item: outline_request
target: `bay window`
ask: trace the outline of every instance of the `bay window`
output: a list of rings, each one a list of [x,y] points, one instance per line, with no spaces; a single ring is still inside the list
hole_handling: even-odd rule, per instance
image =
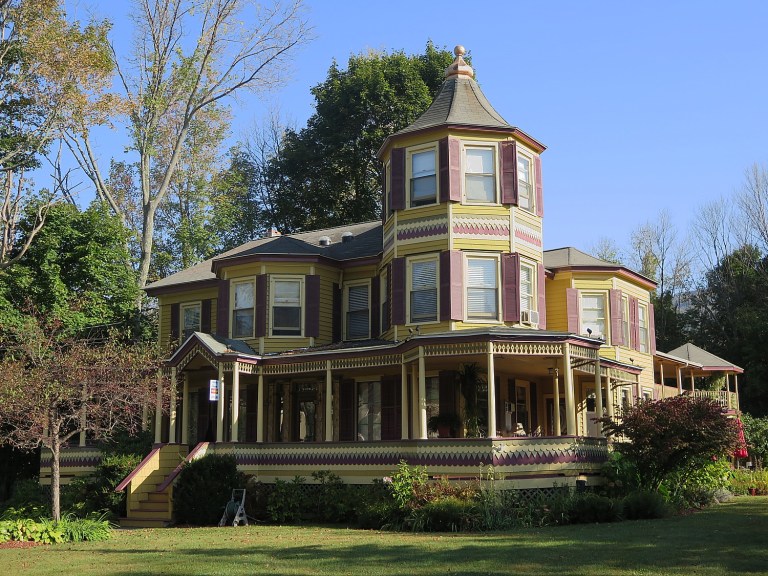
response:
[[[252,281],[235,282],[233,286],[234,298],[232,332],[232,338],[249,338],[254,336],[254,282]]]
[[[433,321],[437,321],[437,258],[426,260],[416,260],[410,262],[410,323],[417,323]]]
[[[532,163],[531,159],[524,155],[518,153],[517,158],[518,182],[518,205],[522,208],[528,211],[533,211],[533,184],[531,175],[532,171]]]
[[[466,298],[467,318],[473,320],[498,320],[498,260],[494,258],[467,257],[467,294]]]
[[[603,293],[587,293],[581,295],[581,309],[580,313],[581,325],[580,334],[589,334],[588,330],[591,331],[592,338],[605,338],[606,332],[606,295]]]
[[[277,278],[272,281],[271,291],[272,329],[272,336],[302,336],[302,282],[298,279],[281,279]]]
[[[465,197],[468,202],[487,203],[496,203],[495,176],[495,162],[493,149],[489,147],[467,147],[465,151]]]
[[[437,191],[436,170],[435,166],[436,158],[435,149],[425,150],[411,154],[410,204],[411,207],[433,204],[437,202]]]
[[[370,317],[369,312],[369,288],[368,284],[362,284],[347,287],[347,294],[346,339],[350,340],[365,339],[370,337],[369,321]]]
[[[196,303],[192,304],[185,304],[181,305],[181,327],[182,341],[185,341],[193,332],[201,330],[201,307],[200,303]]]

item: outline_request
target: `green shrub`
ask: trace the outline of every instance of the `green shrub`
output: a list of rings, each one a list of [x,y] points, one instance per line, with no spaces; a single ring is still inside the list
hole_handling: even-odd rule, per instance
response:
[[[728,487],[735,495],[747,495],[754,488],[756,495],[768,495],[768,470],[749,470],[744,468],[731,471],[728,483]]]
[[[666,517],[670,512],[669,506],[663,495],[657,492],[645,491],[634,491],[626,496],[623,500],[623,517],[628,520],[643,519],[653,519]]]
[[[150,430],[129,433],[121,429],[102,443],[101,447],[103,455],[132,455],[139,456],[139,461],[151,451],[154,441],[154,433]]]
[[[389,486],[390,491],[395,501],[402,510],[411,507],[416,491],[427,483],[427,477],[426,468],[422,466],[411,467],[406,462],[401,460],[393,477],[384,480]]]
[[[279,479],[275,481],[274,487],[269,497],[267,507],[267,511],[271,520],[277,523],[288,523],[297,522],[302,519],[302,514],[305,508],[306,497],[303,488],[305,480],[303,477],[297,475],[290,483]]]
[[[92,474],[85,477],[73,479],[69,484],[62,487],[61,495],[62,509],[78,516],[86,516],[90,514],[107,512],[111,519],[126,515],[126,492],[117,493],[113,490],[124,478],[138,466],[142,458],[136,454],[109,454],[104,456],[101,462]]]
[[[366,529],[399,529],[402,525],[404,518],[397,504],[391,499],[373,500],[361,503],[357,510],[357,524],[359,528]]]
[[[174,489],[173,500],[174,514],[177,522],[198,525],[217,525],[230,498],[232,490],[245,487],[245,477],[238,472],[234,457],[229,455],[210,454],[186,464],[179,475],[178,483]]]
[[[325,522],[343,522],[349,520],[354,514],[354,502],[350,496],[350,492],[339,476],[328,470],[313,472],[312,477],[317,483],[317,490],[313,502],[314,511],[316,518]]]
[[[50,498],[47,492],[47,488],[40,485],[38,479],[27,479],[14,482],[13,491],[10,499],[5,502],[0,516],[4,519],[17,518],[27,518],[38,519],[50,516]]]
[[[55,525],[66,542],[104,541],[110,539],[112,534],[112,526],[103,516],[99,518],[79,518],[69,515],[64,517]]]
[[[571,523],[593,523],[614,522],[621,519],[622,506],[620,501],[617,501],[611,498],[588,492],[574,495],[571,502],[571,508],[569,516]]]
[[[413,513],[412,530],[417,531],[453,532],[469,531],[477,527],[480,521],[480,517],[473,502],[461,499],[455,496],[449,496],[430,501]]]

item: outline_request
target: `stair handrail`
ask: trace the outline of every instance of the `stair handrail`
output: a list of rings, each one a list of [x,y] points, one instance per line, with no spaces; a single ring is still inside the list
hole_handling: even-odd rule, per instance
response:
[[[208,442],[199,442],[179,464],[156,489],[155,492],[162,492],[170,486],[181,472],[185,464],[192,461],[198,457],[199,452],[204,451],[210,443]]]
[[[133,479],[153,458],[161,449],[165,445],[161,443],[159,444],[155,444],[150,452],[133,471],[128,474],[117,486],[114,490],[116,492],[122,492],[130,483]]]

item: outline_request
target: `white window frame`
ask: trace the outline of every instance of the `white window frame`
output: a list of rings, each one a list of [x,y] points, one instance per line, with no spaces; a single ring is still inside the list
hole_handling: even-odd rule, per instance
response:
[[[196,301],[194,302],[188,302],[180,304],[179,311],[179,333],[181,336],[182,342],[186,340],[192,332],[201,331],[202,323],[202,301]],[[186,334],[185,319],[185,310],[193,309],[197,307],[198,315],[198,323],[195,329],[188,334]]]
[[[605,342],[609,341],[609,330],[610,330],[608,314],[608,294],[606,291],[592,290],[588,290],[579,292],[579,324],[580,334],[587,335],[586,329],[587,327],[584,323],[584,296],[590,297],[597,296],[602,298],[603,304],[603,334],[595,334],[593,331],[592,338],[602,338]]]
[[[463,198],[464,204],[471,205],[499,205],[499,156],[496,144],[480,142],[468,142],[463,145],[462,152],[462,176]],[[488,177],[488,173],[472,173],[468,172],[467,152],[473,149],[481,149],[490,150],[492,154],[492,160],[493,172],[490,176],[492,177],[493,185],[493,199],[489,201],[485,200],[475,200],[468,197],[467,177],[471,174],[476,174]]]
[[[500,257],[498,254],[480,253],[473,253],[465,253],[463,261],[463,277],[465,280],[463,289],[464,307],[464,320],[468,323],[478,323],[485,324],[501,322],[501,303],[502,281],[500,273]],[[468,292],[470,288],[469,283],[469,260],[491,260],[495,261],[496,281],[496,317],[476,317],[470,316]]]
[[[435,205],[439,203],[439,156],[436,143],[431,145],[407,150],[406,179],[406,184],[407,208],[417,208]],[[435,185],[434,202],[424,203],[414,205],[412,202],[413,173],[413,157],[424,152],[432,152],[434,156],[434,177]]]
[[[438,254],[434,253],[433,254],[416,256],[407,258],[406,263],[407,286],[406,303],[406,319],[408,325],[434,324],[440,322],[440,264]],[[435,320],[428,319],[420,321],[413,321],[411,314],[411,297],[413,290],[413,275],[412,273],[413,263],[435,261],[435,283],[436,299]]]
[[[644,401],[653,400],[654,398],[654,392],[653,388],[647,387],[643,387],[641,391],[641,399]]]
[[[520,301],[521,323],[538,324],[538,315],[536,315],[536,322],[534,322],[532,317],[531,312],[538,312],[538,283],[537,267],[535,263],[520,259],[520,270],[519,274],[520,280]],[[522,278],[522,272],[523,268],[527,268],[530,272],[530,289],[531,287],[530,298],[531,306],[525,309],[523,305]],[[525,320],[523,312],[527,312],[528,320]]]
[[[638,343],[639,351],[645,353],[650,353],[649,340],[649,335],[648,314],[649,312],[647,304],[643,303],[638,303]]]
[[[256,287],[254,277],[235,281],[233,280],[231,284],[231,308],[230,319],[231,323],[229,332],[231,337],[237,339],[243,339],[254,338],[255,328]],[[252,321],[251,320],[252,331],[248,334],[235,334],[235,328],[236,326],[235,317],[237,310],[248,310],[250,309]],[[251,308],[236,308],[236,290],[238,285],[250,284],[252,292],[253,304]]]
[[[305,294],[305,280],[303,276],[287,275],[270,275],[269,292],[269,332],[271,337],[280,338],[302,338],[304,334],[305,316],[306,311]],[[299,319],[299,334],[275,334],[274,317],[274,309],[276,305],[275,299],[277,282],[298,282],[300,287],[299,292],[299,306],[300,310]]]
[[[371,308],[372,304],[371,291],[371,280],[363,280],[350,282],[345,284],[344,291],[344,340],[364,340],[372,337],[371,330]],[[349,323],[350,305],[349,294],[350,288],[365,287],[367,290],[367,324],[368,330],[366,336],[352,338],[349,333]]]
[[[530,213],[535,213],[536,208],[535,179],[535,161],[533,157],[520,151],[520,147],[518,147],[517,154],[516,176],[518,181],[518,207]],[[520,162],[522,158],[528,161],[528,175],[529,181],[527,182],[521,179],[522,170],[520,168]],[[521,199],[523,196],[522,191],[525,185],[527,185],[528,191],[529,207],[522,206]]]

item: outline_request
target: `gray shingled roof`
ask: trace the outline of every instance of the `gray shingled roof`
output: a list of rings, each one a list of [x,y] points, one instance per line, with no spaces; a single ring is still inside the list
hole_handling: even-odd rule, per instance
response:
[[[505,129],[513,129],[493,107],[487,99],[474,79],[465,75],[454,75],[445,80],[436,98],[430,106],[414,123],[394,134],[395,136],[419,130],[446,125],[458,125],[475,126]]]
[[[150,290],[171,286],[215,279],[216,277],[212,270],[213,263],[247,256],[263,254],[288,255],[319,255],[333,260],[342,261],[375,256],[382,252],[383,243],[381,221],[368,222],[341,226],[333,228],[259,239],[248,242],[240,246],[148,285],[145,289]],[[353,233],[353,241],[342,242],[342,235],[347,232]],[[320,238],[328,236],[332,242],[327,246],[320,246]]]
[[[669,355],[688,360],[701,365],[706,369],[720,368],[725,371],[733,370],[739,372],[743,371],[743,369],[713,354],[690,343],[685,344],[668,352]]]
[[[543,251],[544,266],[551,269],[578,266],[600,267],[613,268],[620,266],[619,264],[609,262],[596,258],[577,249],[572,247],[561,248]]]

